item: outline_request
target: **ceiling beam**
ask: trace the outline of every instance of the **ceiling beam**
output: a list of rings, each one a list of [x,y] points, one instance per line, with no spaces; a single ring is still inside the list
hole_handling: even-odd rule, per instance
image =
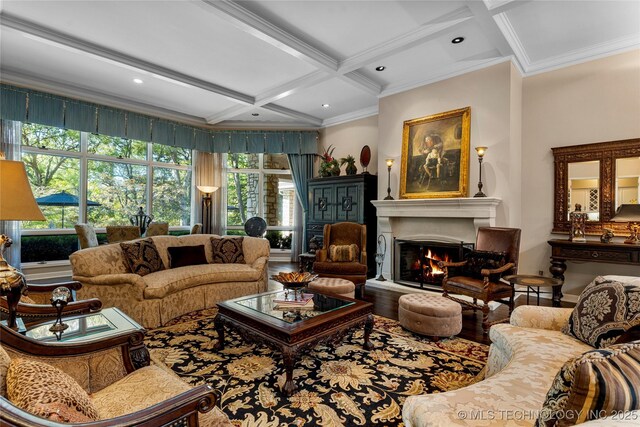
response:
[[[290,117],[296,118],[319,128],[322,124],[322,120],[313,116],[303,113],[284,107],[273,104],[264,104],[262,108]]]
[[[101,46],[25,20],[4,12],[0,12],[0,18],[3,26],[45,41],[76,50],[116,65],[131,67],[144,72],[157,75],[173,81],[202,89],[225,97],[240,103],[251,104],[255,101],[253,97],[233,90],[159,65],[144,61],[126,54]]]

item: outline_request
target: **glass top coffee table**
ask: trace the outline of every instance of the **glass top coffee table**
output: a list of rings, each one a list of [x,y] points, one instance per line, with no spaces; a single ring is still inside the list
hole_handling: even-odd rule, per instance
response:
[[[248,341],[266,344],[282,353],[286,376],[286,380],[282,390],[285,395],[290,395],[297,389],[293,379],[294,365],[301,354],[321,343],[337,342],[352,328],[364,326],[363,348],[371,350],[372,345],[369,339],[373,326],[372,304],[367,302],[334,295],[307,292],[312,301],[305,306],[295,306],[277,301],[285,299],[285,291],[277,291],[242,297],[226,301],[218,304],[219,311],[214,320],[219,339],[215,349],[224,349],[224,337],[225,325],[237,331]]]

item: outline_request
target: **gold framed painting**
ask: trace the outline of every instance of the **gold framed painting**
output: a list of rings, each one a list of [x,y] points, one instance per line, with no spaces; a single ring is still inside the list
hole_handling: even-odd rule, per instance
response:
[[[403,134],[400,185],[400,199],[419,198],[444,198],[467,197],[470,141],[470,107],[466,107],[425,117],[405,121],[403,127]]]

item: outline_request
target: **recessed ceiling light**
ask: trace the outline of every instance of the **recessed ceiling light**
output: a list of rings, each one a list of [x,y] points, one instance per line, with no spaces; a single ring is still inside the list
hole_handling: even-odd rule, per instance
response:
[[[138,78],[134,78],[136,79],[133,79],[133,82],[137,84],[142,84],[143,82],[144,81]]]
[[[466,39],[463,37],[456,37],[450,41],[454,44],[458,44],[464,41]]]
[[[386,68],[387,67],[380,65],[382,66],[377,66],[375,69],[375,70],[381,72],[379,71],[384,71]]]
[[[325,108],[329,108],[330,106],[331,105],[324,103],[326,104],[322,104],[322,107]]]
[[[259,113],[252,113],[252,116],[256,117],[259,116]]]

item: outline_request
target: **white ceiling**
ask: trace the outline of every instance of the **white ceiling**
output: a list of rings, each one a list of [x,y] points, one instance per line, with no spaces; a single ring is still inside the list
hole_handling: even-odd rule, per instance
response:
[[[0,5],[0,80],[6,82],[200,125],[227,128],[317,128],[377,114],[378,98],[511,59],[525,76],[640,47],[640,0],[511,1],[507,0],[425,1],[313,0],[265,1],[172,0],[120,1],[4,0]],[[457,46],[450,42],[459,35],[466,40]],[[379,64],[387,67],[382,73],[374,70]],[[133,78],[141,78],[144,84],[134,84]]]

